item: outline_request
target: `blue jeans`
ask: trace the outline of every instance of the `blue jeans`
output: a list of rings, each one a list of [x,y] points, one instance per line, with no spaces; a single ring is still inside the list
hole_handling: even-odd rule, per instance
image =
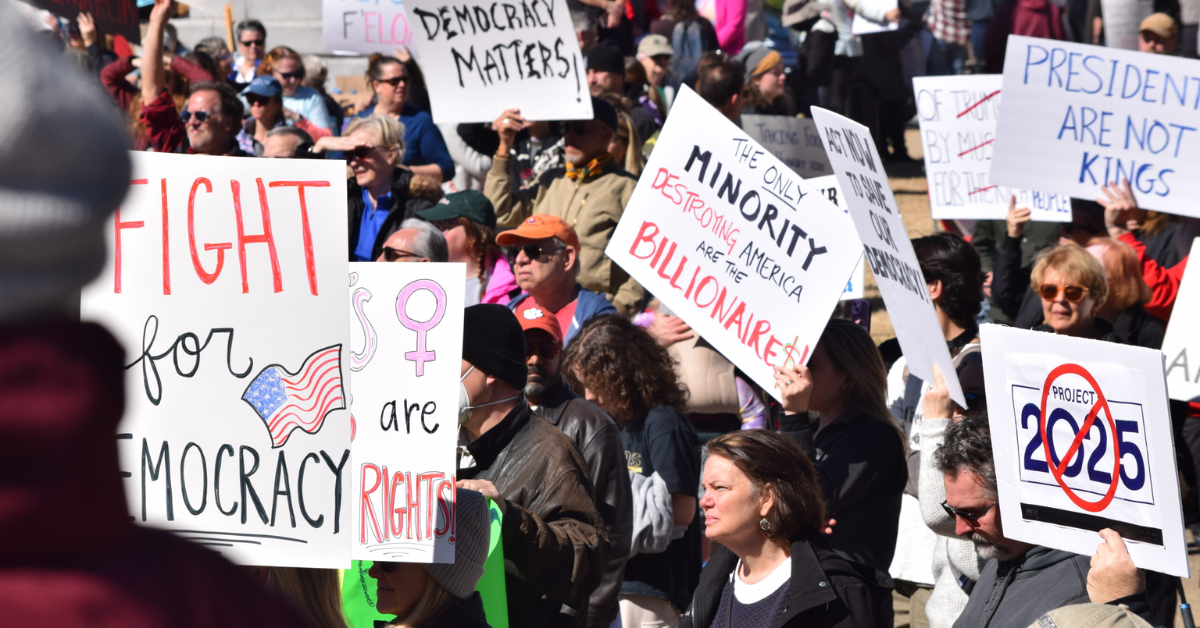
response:
[[[966,46],[959,44],[954,44],[933,38],[927,61],[927,74],[931,76],[958,75],[962,74],[967,54]]]
[[[981,20],[977,21],[973,21],[971,25],[970,41],[974,57],[978,60],[984,60],[984,54],[985,36],[990,20]]]

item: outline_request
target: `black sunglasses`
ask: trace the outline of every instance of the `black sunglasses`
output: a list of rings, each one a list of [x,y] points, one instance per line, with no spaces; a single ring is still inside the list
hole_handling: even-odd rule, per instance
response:
[[[194,116],[198,123],[203,124],[210,118],[215,116],[217,112],[208,112],[202,111],[192,112],[186,109],[180,113],[181,120],[184,124],[188,124],[191,118]]]
[[[373,563],[379,566],[381,571],[385,573],[393,573],[397,567],[396,563],[390,562],[377,561]]]
[[[562,349],[561,344],[555,341],[547,341],[535,344],[527,343],[527,356],[531,357],[535,355],[544,360],[552,360],[558,356]]]
[[[538,261],[543,254],[548,255],[554,255],[561,250],[553,245],[547,245],[531,243],[520,247],[520,251],[524,252],[527,258],[532,261]]]
[[[576,135],[583,135],[588,131],[587,121],[571,121],[569,122],[563,122],[563,128],[565,133],[572,133]]]
[[[304,73],[301,71],[295,71],[291,72],[279,72],[279,78],[287,80],[298,80],[304,78]]]
[[[269,103],[272,99],[269,97],[256,94],[247,94],[246,99],[249,104],[254,105],[265,105]]]
[[[253,39],[255,40],[240,41],[241,45],[248,47],[254,46],[261,47],[265,47],[265,39]]]
[[[401,83],[408,83],[408,76],[398,76],[387,79],[376,79],[376,82],[380,82],[389,84],[393,87],[397,87]]]
[[[999,502],[996,502],[979,512],[974,512],[957,509],[949,505],[947,501],[943,501],[942,506],[946,513],[952,517],[960,517],[967,521],[973,525],[977,525],[979,519],[985,515],[990,509],[996,506]]]
[[[416,258],[421,258],[422,256],[409,252],[389,247],[383,247],[383,253],[384,257],[387,262],[395,262],[403,258],[411,257]]]

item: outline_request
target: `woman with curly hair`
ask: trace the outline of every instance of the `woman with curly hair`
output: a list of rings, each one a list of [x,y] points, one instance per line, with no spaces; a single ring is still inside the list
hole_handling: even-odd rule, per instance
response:
[[[700,472],[699,441],[694,429],[681,412],[686,407],[687,393],[678,381],[671,356],[645,331],[620,316],[612,315],[589,319],[565,352],[563,372],[570,386],[610,414],[620,428],[634,496],[634,532],[620,597],[620,616],[624,626],[662,625],[676,627],[698,583],[700,568],[700,530],[696,494]]]

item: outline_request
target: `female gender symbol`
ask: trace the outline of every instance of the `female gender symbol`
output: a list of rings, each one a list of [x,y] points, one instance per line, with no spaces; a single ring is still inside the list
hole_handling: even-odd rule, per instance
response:
[[[416,362],[416,376],[421,377],[424,373],[424,363],[436,360],[436,351],[426,350],[426,334],[440,322],[444,314],[446,305],[446,296],[441,286],[432,280],[424,279],[411,282],[402,289],[398,296],[396,306],[398,320],[404,327],[417,333],[417,346],[415,351],[405,353],[405,360]],[[436,310],[429,320],[422,322],[414,321],[408,317],[405,308],[411,295],[420,290],[426,290],[432,293],[436,301]]]

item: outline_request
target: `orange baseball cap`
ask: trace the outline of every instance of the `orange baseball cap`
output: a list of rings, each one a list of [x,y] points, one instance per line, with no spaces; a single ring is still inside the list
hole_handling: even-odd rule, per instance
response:
[[[546,311],[536,304],[526,309],[515,312],[523,330],[539,329],[548,333],[553,339],[561,344],[563,340],[563,334],[556,316]]]
[[[496,243],[502,246],[510,246],[515,245],[518,238],[537,240],[555,237],[578,252],[580,248],[579,238],[572,226],[555,216],[544,214],[535,214],[522,222],[517,228],[502,232],[496,236]]]

